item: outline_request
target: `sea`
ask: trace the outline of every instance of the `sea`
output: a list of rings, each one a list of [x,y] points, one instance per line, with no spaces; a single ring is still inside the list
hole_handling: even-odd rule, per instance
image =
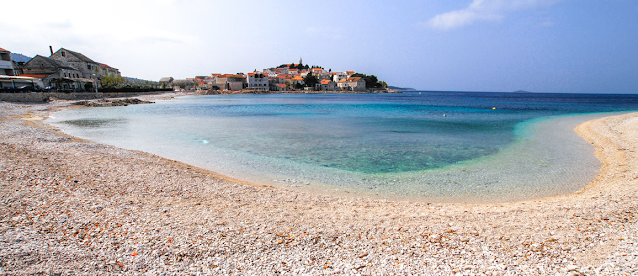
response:
[[[259,184],[317,193],[429,202],[494,203],[536,199],[577,192],[594,178],[601,166],[592,146],[576,134],[574,128],[585,121],[638,110],[638,95],[411,91],[402,93],[374,94],[265,94],[186,96],[139,105],[69,109],[55,113],[46,121],[71,135],[127,149],[140,150],[214,171],[230,177]]]

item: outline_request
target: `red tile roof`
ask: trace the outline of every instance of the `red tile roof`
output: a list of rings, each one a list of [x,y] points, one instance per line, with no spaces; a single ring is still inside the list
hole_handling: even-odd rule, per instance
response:
[[[5,50],[7,49],[0,48],[0,51],[5,52],[11,52],[7,50]]]
[[[321,81],[322,82],[320,83],[325,85],[330,83],[331,81],[332,80],[325,79]]]

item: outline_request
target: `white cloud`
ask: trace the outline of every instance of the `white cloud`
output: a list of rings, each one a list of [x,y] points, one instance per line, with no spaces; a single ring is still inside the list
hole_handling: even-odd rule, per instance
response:
[[[475,0],[466,8],[443,13],[435,16],[423,24],[429,27],[440,30],[449,30],[466,26],[478,21],[488,21],[501,20],[511,13],[518,11],[536,9],[551,6],[562,0],[478,0]]]

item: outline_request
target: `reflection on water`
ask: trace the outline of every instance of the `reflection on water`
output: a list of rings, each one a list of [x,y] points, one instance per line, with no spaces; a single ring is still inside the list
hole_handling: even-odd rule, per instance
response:
[[[125,124],[127,120],[123,119],[77,119],[75,120],[66,120],[61,122],[61,123],[77,127],[93,128],[106,127],[111,127],[115,126],[119,124]]]

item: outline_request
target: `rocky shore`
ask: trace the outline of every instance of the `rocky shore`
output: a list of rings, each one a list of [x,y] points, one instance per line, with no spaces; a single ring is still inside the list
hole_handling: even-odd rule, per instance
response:
[[[609,117],[587,122],[577,128],[577,132],[596,147],[596,155],[604,165],[593,182],[577,193],[533,201],[498,204],[432,204],[417,202],[395,202],[365,198],[319,195],[243,183],[208,171],[143,152],[127,150],[70,137],[41,122],[54,109],[69,106],[72,102],[56,101],[51,103],[29,105],[0,102],[0,275],[178,275],[219,274],[248,275],[305,274],[310,275],[341,274],[380,275],[411,274],[432,275],[638,275],[638,199],[638,113]]]

